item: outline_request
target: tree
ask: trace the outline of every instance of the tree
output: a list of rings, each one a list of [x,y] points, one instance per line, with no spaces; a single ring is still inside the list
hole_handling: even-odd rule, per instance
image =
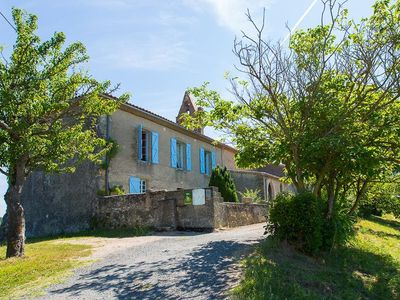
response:
[[[229,171],[225,167],[221,169],[218,165],[212,172],[209,183],[209,186],[213,186],[218,187],[219,190],[225,202],[239,202],[238,196],[236,191],[236,187],[234,182]]]
[[[325,197],[327,201],[327,218],[332,217],[338,199],[346,199],[349,194],[355,194],[355,206],[363,195],[369,183],[394,170],[400,163],[400,105],[398,100],[400,93],[400,1],[376,1],[372,15],[358,23],[347,18],[347,12],[342,3],[332,0],[322,0],[324,8],[321,17],[321,24],[313,28],[297,31],[291,35],[288,50],[280,42],[274,43],[263,38],[264,20],[259,27],[248,13],[249,21],[253,23],[256,33],[256,37],[243,33],[243,38],[234,42],[234,52],[239,62],[237,69],[245,78],[229,77],[235,101],[224,99],[215,91],[209,89],[207,84],[189,91],[198,98],[199,105],[206,109],[196,117],[184,115],[184,123],[189,127],[210,125],[226,131],[239,150],[236,159],[241,167],[256,167],[271,163],[284,163],[287,175],[299,191],[309,190],[319,197]],[[352,205],[347,202],[349,210]]]
[[[117,100],[101,96],[105,93],[114,91],[119,87],[111,88],[110,81],[98,82],[78,66],[88,60],[84,44],[77,42],[65,47],[65,34],[56,32],[48,41],[42,42],[36,34],[37,26],[37,17],[14,8],[12,12],[17,36],[11,57],[7,60],[3,54],[0,64],[0,171],[8,177],[8,189],[5,195],[8,216],[7,257],[24,256],[25,232],[24,210],[21,203],[21,194],[27,177],[33,170],[41,170],[49,172],[73,172],[76,165],[85,160],[97,161],[106,152],[105,141],[96,133],[96,125],[99,116],[112,113],[118,106],[120,101],[126,101],[129,97],[124,94]]]

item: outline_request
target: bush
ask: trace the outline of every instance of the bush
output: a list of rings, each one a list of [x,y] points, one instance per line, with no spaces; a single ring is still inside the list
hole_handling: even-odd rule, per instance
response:
[[[324,218],[324,224],[322,229],[322,233],[323,241],[322,250],[330,250],[334,247],[338,245],[343,245],[347,242],[354,237],[355,233],[354,226],[356,219],[353,215],[348,215],[348,209],[344,208],[345,209],[336,208],[335,213],[333,217],[329,219]]]
[[[243,198],[251,198],[254,204],[255,203],[261,203],[264,201],[260,196],[260,190],[258,189],[252,190],[254,189],[248,189],[246,188],[244,192],[239,192]]]
[[[305,253],[314,254],[320,251],[329,250],[334,246],[345,243],[352,235],[354,220],[342,211],[337,209],[337,213],[329,219],[326,218],[326,203],[309,192],[306,192],[295,195],[285,193],[279,194],[272,204],[269,213],[269,222],[266,227],[266,233],[270,233],[279,240],[286,241]]]
[[[239,202],[238,195],[237,197],[236,187],[231,176],[229,172],[225,166],[222,170],[218,165],[212,172],[209,183],[209,186],[214,186],[218,188],[225,202]]]
[[[297,248],[308,253],[314,253],[320,250],[323,244],[322,239],[322,229],[324,221],[324,206],[322,201],[310,193],[301,193],[296,195],[292,195],[287,193],[283,193],[278,195],[272,204],[269,214],[269,225],[267,225],[267,229],[280,240],[286,240]]]

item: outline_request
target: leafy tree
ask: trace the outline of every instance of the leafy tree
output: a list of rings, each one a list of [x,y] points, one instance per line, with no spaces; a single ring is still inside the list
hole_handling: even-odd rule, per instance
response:
[[[359,211],[364,216],[377,213],[391,213],[397,217],[400,217],[400,174],[395,174],[386,177],[381,181],[371,183],[365,193],[365,197],[360,201],[360,206]]]
[[[288,176],[299,191],[309,190],[319,197],[324,197],[328,200],[327,217],[332,218],[338,199],[347,199],[348,194],[355,195],[353,205],[347,204],[350,214],[363,196],[369,183],[378,180],[385,174],[392,172],[400,162],[400,104],[398,100],[400,93],[400,1],[376,1],[372,15],[358,23],[347,18],[347,11],[340,2],[325,0],[320,25],[306,30],[299,30],[291,35],[289,48],[285,49],[280,42],[274,43],[263,39],[264,22],[258,27],[248,13],[249,20],[255,25],[256,37],[243,33],[242,40],[235,40],[234,52],[239,62],[237,68],[245,78],[229,77],[235,101],[223,99],[216,91],[208,89],[208,83],[189,91],[198,98],[199,105],[205,108],[197,117],[184,116],[184,124],[191,128],[208,125],[227,132],[239,151],[236,157],[238,164],[243,167],[257,167],[269,164],[284,163]]]
[[[117,100],[101,95],[116,90],[110,88],[110,82],[98,82],[78,67],[88,59],[84,45],[78,42],[65,46],[65,34],[56,32],[48,41],[42,42],[37,34],[37,17],[14,8],[12,12],[17,34],[16,41],[10,59],[4,57],[0,62],[0,170],[8,178],[8,189],[5,196],[8,219],[7,257],[24,255],[25,226],[24,211],[21,202],[21,194],[27,177],[33,170],[42,170],[50,172],[73,172],[77,164],[85,160],[97,161],[106,152],[105,141],[96,134],[96,123],[99,116],[112,113],[118,106],[120,101],[125,101],[129,98],[125,94]]]
[[[221,194],[225,202],[239,202],[238,195],[237,197],[236,187],[232,178],[229,172],[226,168],[227,167],[221,168],[218,165],[212,172],[209,183],[209,186],[213,186],[218,187],[219,191]]]

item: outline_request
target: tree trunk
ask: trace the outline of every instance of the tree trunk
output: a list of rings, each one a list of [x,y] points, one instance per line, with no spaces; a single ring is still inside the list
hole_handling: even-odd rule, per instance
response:
[[[334,184],[334,180],[331,176],[331,178],[329,178],[327,186],[328,202],[328,207],[327,218],[329,219],[333,216],[335,201],[335,191]]]
[[[360,181],[358,181],[357,186],[357,190],[355,202],[354,202],[352,207],[351,208],[348,213],[349,215],[354,213],[356,209],[357,208],[360,201],[364,195],[366,190],[367,184],[368,183],[365,179],[360,188]]]
[[[7,249],[6,256],[7,258],[14,257],[21,257],[24,255],[25,241],[25,219],[24,210],[22,206],[21,199],[22,190],[25,180],[25,164],[20,161],[14,169],[10,177],[8,190],[5,196],[7,207],[8,220],[7,233]]]

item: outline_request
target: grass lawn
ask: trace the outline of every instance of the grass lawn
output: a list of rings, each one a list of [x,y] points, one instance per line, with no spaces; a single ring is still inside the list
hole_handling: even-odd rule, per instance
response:
[[[13,299],[29,295],[30,296],[38,295],[48,286],[55,283],[60,282],[71,273],[73,269],[88,263],[90,261],[81,259],[90,256],[91,252],[91,246],[72,243],[68,243],[69,238],[73,238],[75,241],[80,238],[97,237],[132,237],[146,234],[148,232],[143,229],[137,229],[133,230],[115,230],[107,231],[103,230],[87,231],[68,235],[68,237],[52,237],[29,240],[26,245],[25,258],[19,258],[5,259],[6,247],[0,244],[0,299]]]
[[[320,259],[315,259],[301,254],[285,246],[275,243],[269,239],[262,243],[255,253],[245,261],[245,273],[241,284],[233,290],[234,298],[239,299],[387,299],[400,299],[400,221],[389,217],[382,218],[372,217],[368,220],[362,220],[357,224],[358,230],[355,240],[350,243],[345,247],[336,250]]]

